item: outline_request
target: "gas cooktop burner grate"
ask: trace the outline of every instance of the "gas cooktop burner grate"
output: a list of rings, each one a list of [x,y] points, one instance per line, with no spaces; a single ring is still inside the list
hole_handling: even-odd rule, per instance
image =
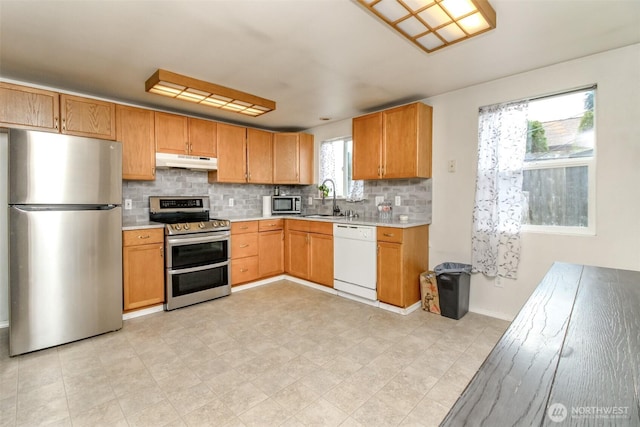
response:
[[[230,221],[223,219],[209,219],[209,200],[208,196],[192,197],[175,196],[171,197],[152,196],[149,198],[150,204],[150,211],[149,220],[166,224],[165,227],[165,234],[170,235],[187,234],[220,231],[228,231],[230,228]]]

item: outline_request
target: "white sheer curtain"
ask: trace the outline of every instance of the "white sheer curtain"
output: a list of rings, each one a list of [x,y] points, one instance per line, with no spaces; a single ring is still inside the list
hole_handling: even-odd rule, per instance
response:
[[[326,179],[331,179],[335,182],[336,178],[335,173],[335,150],[333,141],[322,141],[320,148],[320,162],[319,166],[320,184]]]
[[[479,141],[475,204],[473,212],[472,251],[472,271],[480,272],[492,277],[516,278],[520,255],[520,232],[523,214],[522,173],[526,148],[528,101],[515,103],[494,105],[481,108],[479,118]]]

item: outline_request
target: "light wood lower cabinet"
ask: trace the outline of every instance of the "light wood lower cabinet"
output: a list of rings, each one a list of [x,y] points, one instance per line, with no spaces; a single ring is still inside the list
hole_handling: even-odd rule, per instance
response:
[[[329,222],[298,220],[287,219],[285,227],[285,272],[291,275],[333,288],[333,224]]]
[[[284,219],[271,219],[269,220],[263,220],[259,221],[258,245],[258,270],[260,278],[268,277],[284,273]]]
[[[164,284],[164,229],[142,229],[123,231],[123,311],[135,310],[149,306],[163,303],[165,299]]]
[[[259,275],[258,270],[258,221],[244,221],[242,222],[234,222],[231,226],[231,286],[252,281],[258,279]]]
[[[116,131],[117,140],[122,143],[122,176],[123,180],[155,180],[155,138],[154,115],[153,111],[130,106],[116,105]]]
[[[377,227],[377,291],[379,301],[404,308],[420,301],[419,275],[428,269],[428,225],[408,228]]]

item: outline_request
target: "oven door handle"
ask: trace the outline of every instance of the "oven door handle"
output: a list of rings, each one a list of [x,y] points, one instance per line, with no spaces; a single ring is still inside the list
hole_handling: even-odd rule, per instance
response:
[[[213,264],[209,264],[204,266],[200,266],[182,269],[169,269],[168,272],[170,274],[180,274],[189,273],[207,270],[216,268],[223,267],[229,264],[229,261]]]
[[[228,240],[230,235],[226,233],[223,235],[211,235],[192,237],[167,237],[167,244],[176,246],[181,245],[191,244],[198,243],[204,243]]]

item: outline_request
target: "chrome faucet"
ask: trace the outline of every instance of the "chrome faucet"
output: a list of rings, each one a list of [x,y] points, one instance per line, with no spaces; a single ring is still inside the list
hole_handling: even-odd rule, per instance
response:
[[[336,198],[336,189],[334,181],[331,179],[326,179],[320,184],[324,187],[325,183],[329,182],[332,184],[333,188],[333,215],[337,215],[340,213],[340,209],[337,205]],[[322,196],[323,204],[324,202],[325,197],[324,195],[324,191]]]

